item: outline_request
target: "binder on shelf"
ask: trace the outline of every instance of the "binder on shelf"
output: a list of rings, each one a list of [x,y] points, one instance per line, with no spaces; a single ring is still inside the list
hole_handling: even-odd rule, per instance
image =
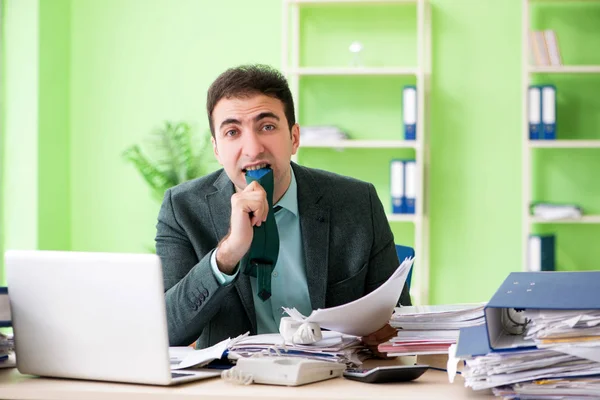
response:
[[[404,192],[406,199],[406,214],[415,214],[415,206],[417,193],[416,184],[416,160],[409,160],[404,162],[405,182],[405,188]]]
[[[491,349],[504,351],[537,347],[532,339],[526,339],[523,335],[527,321],[521,315],[521,311],[528,309],[561,310],[577,310],[600,309],[600,271],[578,271],[574,272],[511,272],[484,308],[489,344]]]
[[[550,65],[554,66],[558,66],[562,65],[562,59],[561,59],[557,36],[554,30],[543,30],[544,37],[548,52],[548,56]]]
[[[541,115],[542,125],[543,139],[552,140],[556,139],[556,88],[552,85],[546,85],[541,88],[541,99],[542,109]]]
[[[10,306],[7,287],[0,287],[0,327],[8,327],[12,326],[11,320],[11,315]]]
[[[392,213],[399,214],[405,213],[405,202],[406,200],[404,192],[405,185],[404,178],[405,174],[404,167],[404,162],[401,160],[391,160],[390,189],[392,201]]]
[[[529,140],[537,140],[542,138],[541,107],[541,87],[533,85],[529,87],[528,94],[528,109],[529,131]]]
[[[541,271],[555,271],[555,246],[556,240],[554,234],[549,234],[547,235],[530,235],[528,241],[528,261],[527,270],[532,272]]]
[[[404,128],[405,140],[416,140],[417,111],[417,99],[416,86],[409,85],[404,87],[403,92],[403,120]]]

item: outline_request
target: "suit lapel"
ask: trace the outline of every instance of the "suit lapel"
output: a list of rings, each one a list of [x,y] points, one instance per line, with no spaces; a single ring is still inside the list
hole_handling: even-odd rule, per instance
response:
[[[312,309],[324,308],[327,284],[327,275],[329,248],[329,232],[330,222],[329,207],[318,203],[322,197],[322,189],[310,174],[309,170],[292,163],[298,189],[298,204],[306,267],[307,280]]]
[[[223,171],[218,179],[213,183],[217,190],[205,196],[216,236],[220,240],[227,235],[230,223],[231,213],[231,197],[234,192],[234,187],[224,171]],[[252,333],[257,333],[256,316],[252,292],[249,276],[240,271],[237,279],[234,285],[239,295],[252,326]]]

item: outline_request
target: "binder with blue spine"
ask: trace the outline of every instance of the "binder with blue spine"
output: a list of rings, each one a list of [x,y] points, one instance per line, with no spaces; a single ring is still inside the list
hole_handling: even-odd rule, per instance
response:
[[[528,263],[527,267],[528,271],[555,271],[555,248],[556,238],[554,234],[541,235],[533,234],[529,236],[528,243]]]
[[[546,140],[552,140],[556,139],[556,87],[552,85],[545,85],[541,87],[541,96],[542,112],[541,116],[542,128],[542,138]]]
[[[405,140],[416,140],[417,112],[417,97],[416,86],[412,85],[404,86],[403,93],[403,113],[404,135]]]
[[[404,192],[406,199],[406,208],[405,212],[408,214],[415,214],[416,204],[417,189],[416,176],[417,172],[415,160],[406,160],[404,163],[405,180],[404,178],[405,188]]]
[[[494,351],[505,351],[518,349],[535,348],[534,340],[526,340],[523,335],[527,321],[520,315],[521,311],[528,309],[563,310],[577,310],[600,309],[600,271],[578,271],[576,272],[512,272],[501,285],[484,309],[488,337],[490,348]]]
[[[541,119],[542,117],[542,105],[541,86],[531,85],[528,91],[528,111],[529,133],[529,140],[536,140],[541,139],[543,135]]]
[[[392,160],[390,167],[390,192],[392,200],[392,213],[397,214],[402,214],[406,212],[405,205],[406,200],[405,195],[405,175],[404,160]]]
[[[12,326],[11,312],[8,294],[8,287],[0,287],[0,327],[8,327]]]

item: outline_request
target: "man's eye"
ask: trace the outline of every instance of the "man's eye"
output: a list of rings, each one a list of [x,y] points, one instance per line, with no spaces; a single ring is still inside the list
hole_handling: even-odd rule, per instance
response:
[[[263,127],[263,130],[270,131],[275,130],[275,126],[271,124],[268,124]]]
[[[225,136],[233,136],[238,132],[235,130],[229,130],[225,132]]]

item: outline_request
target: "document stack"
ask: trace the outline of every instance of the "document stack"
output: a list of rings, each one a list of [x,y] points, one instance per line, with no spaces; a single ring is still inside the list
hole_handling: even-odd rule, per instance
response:
[[[12,367],[15,366],[14,353],[14,340],[13,335],[6,334],[0,333],[0,368]]]
[[[510,399],[542,399],[549,398],[572,399],[598,396],[600,386],[600,287],[600,271],[578,272],[512,272],[485,307],[485,325],[472,328],[461,329],[455,357],[466,361],[462,374],[466,385],[476,390],[492,388],[495,395]]]
[[[447,354],[449,347],[457,342],[460,328],[480,325],[484,323],[484,303],[472,304],[409,306],[396,308],[390,322],[391,326],[398,329],[397,335],[389,341],[378,346],[378,350],[385,353],[389,356],[420,355],[429,354]]]
[[[335,141],[344,140],[349,138],[347,134],[336,126],[301,126],[300,129],[300,135],[303,142],[311,143],[312,142],[318,143],[323,142],[330,142]]]
[[[271,355],[278,355],[292,357],[301,357],[311,359],[342,363],[352,366],[359,366],[370,355],[367,349],[363,346],[359,337],[339,333],[331,331],[323,331],[323,339],[315,343],[303,345],[295,344],[285,341],[282,335],[278,334],[263,334],[246,337],[238,341],[229,348],[230,353],[235,353],[243,357],[249,357],[256,354]]]

